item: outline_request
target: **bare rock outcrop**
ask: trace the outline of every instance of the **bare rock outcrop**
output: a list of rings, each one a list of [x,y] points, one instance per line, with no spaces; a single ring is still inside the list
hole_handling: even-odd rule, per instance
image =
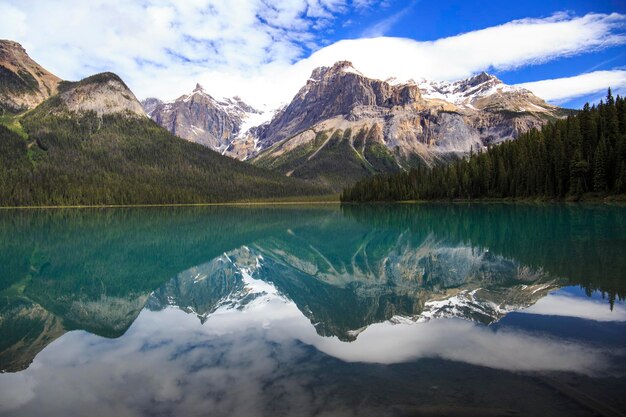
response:
[[[148,98],[142,102],[145,111],[154,121],[174,134],[189,141],[203,145],[222,153],[226,152],[235,139],[244,135],[249,127],[247,122],[262,113],[243,102],[239,97],[228,98],[221,100],[216,99],[206,92],[199,83],[192,93],[184,95],[171,102],[166,102],[153,98]]]
[[[141,105],[133,93],[117,75],[112,73],[102,73],[87,78],[75,83],[66,82],[60,85],[59,97],[69,111],[77,113],[94,112],[99,116],[114,114],[124,114],[139,117],[145,117],[145,113]]]
[[[0,114],[7,112],[14,113],[34,108],[48,98],[56,93],[61,79],[44,68],[31,59],[24,49],[19,43],[7,40],[0,40]]]

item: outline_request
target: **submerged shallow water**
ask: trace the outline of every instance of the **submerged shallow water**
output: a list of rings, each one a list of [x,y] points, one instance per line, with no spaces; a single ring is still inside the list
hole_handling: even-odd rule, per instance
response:
[[[0,416],[208,415],[215,416],[412,415],[491,415],[615,416],[626,415],[626,305],[621,300],[626,294],[626,207],[606,205],[436,204],[426,205],[226,207],[0,211]]]

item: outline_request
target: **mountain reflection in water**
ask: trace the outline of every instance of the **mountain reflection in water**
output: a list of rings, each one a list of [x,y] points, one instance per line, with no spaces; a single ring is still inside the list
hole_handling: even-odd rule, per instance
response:
[[[626,294],[626,220],[623,207],[606,205],[436,204],[420,205],[183,208],[95,210],[7,211],[0,216],[0,367],[0,415],[35,415],[44,406],[47,415],[82,414],[199,414],[224,415],[308,414],[437,415],[506,415],[517,412],[563,415],[610,414],[626,407],[618,392],[625,388],[626,309],[622,300]],[[523,400],[531,393],[538,398],[532,405]]]

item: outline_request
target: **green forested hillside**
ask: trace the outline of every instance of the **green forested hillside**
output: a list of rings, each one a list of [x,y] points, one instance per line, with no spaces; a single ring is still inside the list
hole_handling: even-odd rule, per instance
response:
[[[507,198],[544,197],[561,199],[568,198],[577,199],[584,195],[604,196],[626,192],[626,100],[621,97],[614,98],[609,90],[606,100],[595,106],[586,105],[580,112],[565,119],[555,121],[543,127],[541,131],[534,130],[520,136],[517,140],[491,147],[486,152],[472,153],[468,158],[430,169],[420,168],[390,176],[379,176],[361,181],[343,192],[341,201],[359,201],[441,199]]]
[[[93,113],[50,112],[57,104],[54,97],[35,109],[17,118],[5,116],[0,122],[0,206],[36,205],[123,204],[200,203],[233,201],[274,197],[309,195],[327,193],[326,189],[224,157],[211,150],[176,137],[146,118],[119,114],[100,117]]]

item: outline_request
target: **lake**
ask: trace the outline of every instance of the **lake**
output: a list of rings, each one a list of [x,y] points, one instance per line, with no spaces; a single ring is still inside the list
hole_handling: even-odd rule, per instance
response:
[[[0,211],[0,415],[5,416],[337,416],[625,416],[626,412],[626,207],[617,205],[517,204],[440,204],[179,207]]]

